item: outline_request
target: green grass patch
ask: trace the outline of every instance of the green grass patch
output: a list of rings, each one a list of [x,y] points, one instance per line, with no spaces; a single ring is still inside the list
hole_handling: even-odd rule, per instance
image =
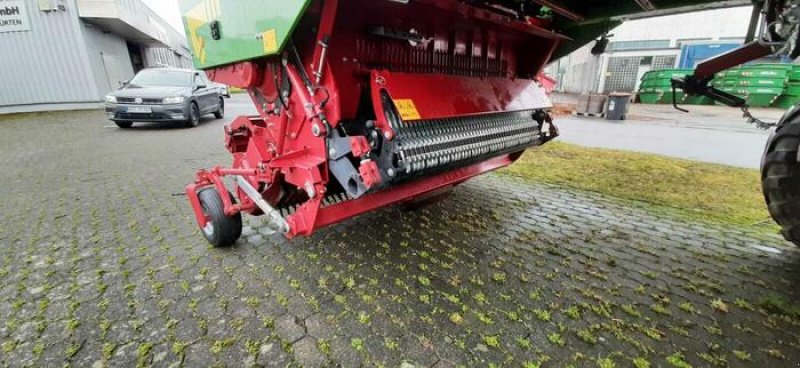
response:
[[[761,190],[759,171],[671,158],[657,155],[605,149],[588,148],[562,143],[551,143],[541,147],[529,150],[516,164],[500,171],[500,175],[510,175],[532,181],[599,193],[620,199],[639,201],[650,205],[649,209],[662,210],[694,220],[708,220],[719,223],[748,227],[766,232],[775,232],[779,229],[770,219]]]

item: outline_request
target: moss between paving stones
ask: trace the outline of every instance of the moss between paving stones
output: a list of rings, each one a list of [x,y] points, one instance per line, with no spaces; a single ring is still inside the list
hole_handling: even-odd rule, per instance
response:
[[[800,323],[800,250],[775,237],[761,241],[728,226],[701,226],[614,203],[604,196],[546,184],[523,183],[524,179],[486,175],[459,186],[450,198],[409,213],[396,207],[384,208],[291,241],[264,235],[263,218],[245,217],[244,237],[232,249],[209,248],[196,226],[185,197],[177,196],[196,167],[207,167],[231,159],[220,142],[221,121],[208,121],[196,129],[143,128],[130,130],[104,129],[106,119],[100,111],[46,116],[36,120],[0,124],[0,147],[4,147],[0,189],[0,272],[0,366],[62,367],[219,366],[322,367],[667,367],[673,364],[784,367],[800,360],[797,327]]]
[[[759,171],[671,158],[658,155],[582,147],[561,143],[553,143],[527,152],[518,163],[499,173],[516,176],[532,181],[542,182],[605,194],[616,198],[639,201],[652,205],[655,210],[664,210],[695,220],[704,220],[744,227],[761,232],[776,232],[778,227],[771,222],[761,191]]]

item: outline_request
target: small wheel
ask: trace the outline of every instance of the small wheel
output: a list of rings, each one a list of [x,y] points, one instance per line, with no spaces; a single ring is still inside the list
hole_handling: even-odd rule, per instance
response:
[[[219,109],[215,112],[214,113],[215,118],[218,119],[222,119],[224,118],[225,110],[224,101],[222,97],[220,97],[219,100]]]
[[[199,198],[204,213],[208,218],[208,223],[205,227],[201,229],[204,236],[214,247],[228,247],[233,245],[239,238],[242,232],[242,218],[240,212],[232,216],[226,216],[224,212],[224,205],[219,194],[215,188],[208,188],[200,191]],[[228,193],[232,200],[234,196]]]
[[[186,126],[190,128],[196,127],[199,125],[200,119],[200,111],[198,105],[194,102],[192,102],[191,105],[190,109],[189,118],[186,122]]]
[[[795,109],[789,111],[769,139],[761,164],[761,175],[763,192],[767,203],[770,215],[781,226],[783,235],[785,239],[800,246],[800,164],[798,152],[800,152],[800,116]]]
[[[118,121],[114,123],[120,128],[123,129],[128,129],[132,127],[133,123],[134,122],[130,122]]]

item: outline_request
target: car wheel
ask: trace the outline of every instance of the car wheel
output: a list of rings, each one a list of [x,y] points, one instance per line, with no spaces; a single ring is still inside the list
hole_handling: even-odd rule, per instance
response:
[[[114,123],[120,128],[124,129],[128,129],[132,127],[133,123],[134,122],[125,122],[119,121]]]
[[[218,119],[223,119],[224,117],[225,109],[224,105],[224,101],[222,97],[220,97],[219,100],[219,107],[217,111],[215,112],[214,113],[215,118]]]
[[[186,126],[190,128],[196,127],[199,125],[200,119],[200,113],[199,106],[194,102],[192,102],[191,105],[189,114],[189,118],[186,123]]]

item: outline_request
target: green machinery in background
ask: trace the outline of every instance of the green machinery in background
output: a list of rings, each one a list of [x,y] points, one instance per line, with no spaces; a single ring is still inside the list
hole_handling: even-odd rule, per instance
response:
[[[751,64],[719,73],[711,84],[724,91],[744,98],[750,107],[776,107],[786,109],[791,107],[800,102],[800,65],[784,64]],[[652,71],[645,74],[642,79],[639,91],[640,102],[647,104],[673,104],[673,95],[670,80],[674,77],[681,77],[692,74],[692,69],[669,69],[665,70]],[[678,104],[697,105],[713,105],[714,101],[702,96],[687,96],[680,90],[676,90],[675,97]]]

